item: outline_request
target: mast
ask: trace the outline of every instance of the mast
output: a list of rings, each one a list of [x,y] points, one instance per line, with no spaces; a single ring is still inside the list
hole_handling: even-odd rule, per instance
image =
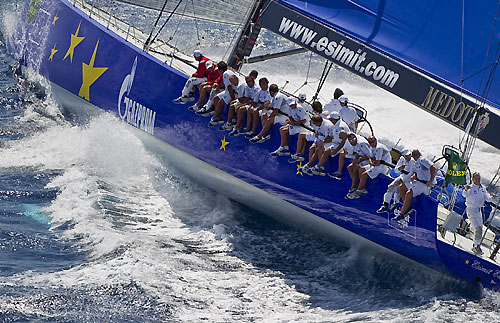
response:
[[[257,23],[262,7],[264,3],[264,0],[256,0],[250,14],[230,54],[228,61],[228,66],[236,70],[240,69],[242,65],[241,64],[244,58],[250,55],[253,49],[256,40],[261,30],[261,26]]]

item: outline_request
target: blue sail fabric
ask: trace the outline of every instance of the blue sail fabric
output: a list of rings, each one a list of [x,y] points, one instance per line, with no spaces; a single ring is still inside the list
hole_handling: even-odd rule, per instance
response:
[[[321,22],[426,74],[470,95],[479,93],[482,97],[493,64],[498,57],[497,48],[500,41],[500,22],[495,25],[498,1],[465,1],[465,9],[462,1],[454,0],[443,1],[427,0],[309,0],[279,0],[279,2],[305,15]],[[489,103],[495,107],[500,109],[500,76],[496,75],[491,81],[491,86],[485,96]],[[493,35],[488,56],[485,62],[491,35]],[[464,16],[462,25],[462,9],[464,9]]]

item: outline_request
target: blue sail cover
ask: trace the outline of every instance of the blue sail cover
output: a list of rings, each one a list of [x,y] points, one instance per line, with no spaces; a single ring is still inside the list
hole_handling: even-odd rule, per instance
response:
[[[280,0],[279,2],[290,8],[327,25],[420,71],[460,91],[463,78],[463,92],[471,95],[478,94],[482,95],[490,73],[491,66],[498,57],[497,49],[500,39],[500,22],[495,26],[498,2],[493,0],[481,1],[467,1],[451,0],[445,1],[425,0],[334,0]],[[485,97],[497,110],[500,106],[500,76],[496,75],[491,81],[491,87]],[[491,35],[493,35],[488,57],[485,62]],[[462,25],[462,9],[464,9],[464,16]],[[486,65],[485,73],[480,73]]]

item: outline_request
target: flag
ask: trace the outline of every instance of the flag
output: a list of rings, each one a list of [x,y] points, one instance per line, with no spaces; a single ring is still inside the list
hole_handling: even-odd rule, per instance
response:
[[[447,169],[445,180],[447,184],[453,183],[451,184],[466,185],[466,172],[467,166],[465,162],[459,155],[454,152],[451,152],[448,162],[448,171]]]

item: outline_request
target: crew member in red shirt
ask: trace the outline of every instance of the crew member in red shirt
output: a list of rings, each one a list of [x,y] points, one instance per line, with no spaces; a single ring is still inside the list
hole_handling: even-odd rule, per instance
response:
[[[222,76],[219,72],[217,65],[211,61],[206,61],[207,75],[207,81],[202,83],[200,86],[200,96],[198,101],[192,106],[187,109],[191,111],[196,111],[201,109],[205,103],[208,95],[214,86],[217,87],[219,82],[223,84],[222,80]]]
[[[193,54],[196,61],[198,61],[198,66],[196,72],[187,80],[185,85],[182,91],[182,95],[178,98],[172,101],[173,103],[180,104],[184,104],[190,101],[194,101],[194,94],[193,87],[197,86],[207,81],[207,72],[206,63],[209,59],[203,56],[200,50],[195,50]]]

